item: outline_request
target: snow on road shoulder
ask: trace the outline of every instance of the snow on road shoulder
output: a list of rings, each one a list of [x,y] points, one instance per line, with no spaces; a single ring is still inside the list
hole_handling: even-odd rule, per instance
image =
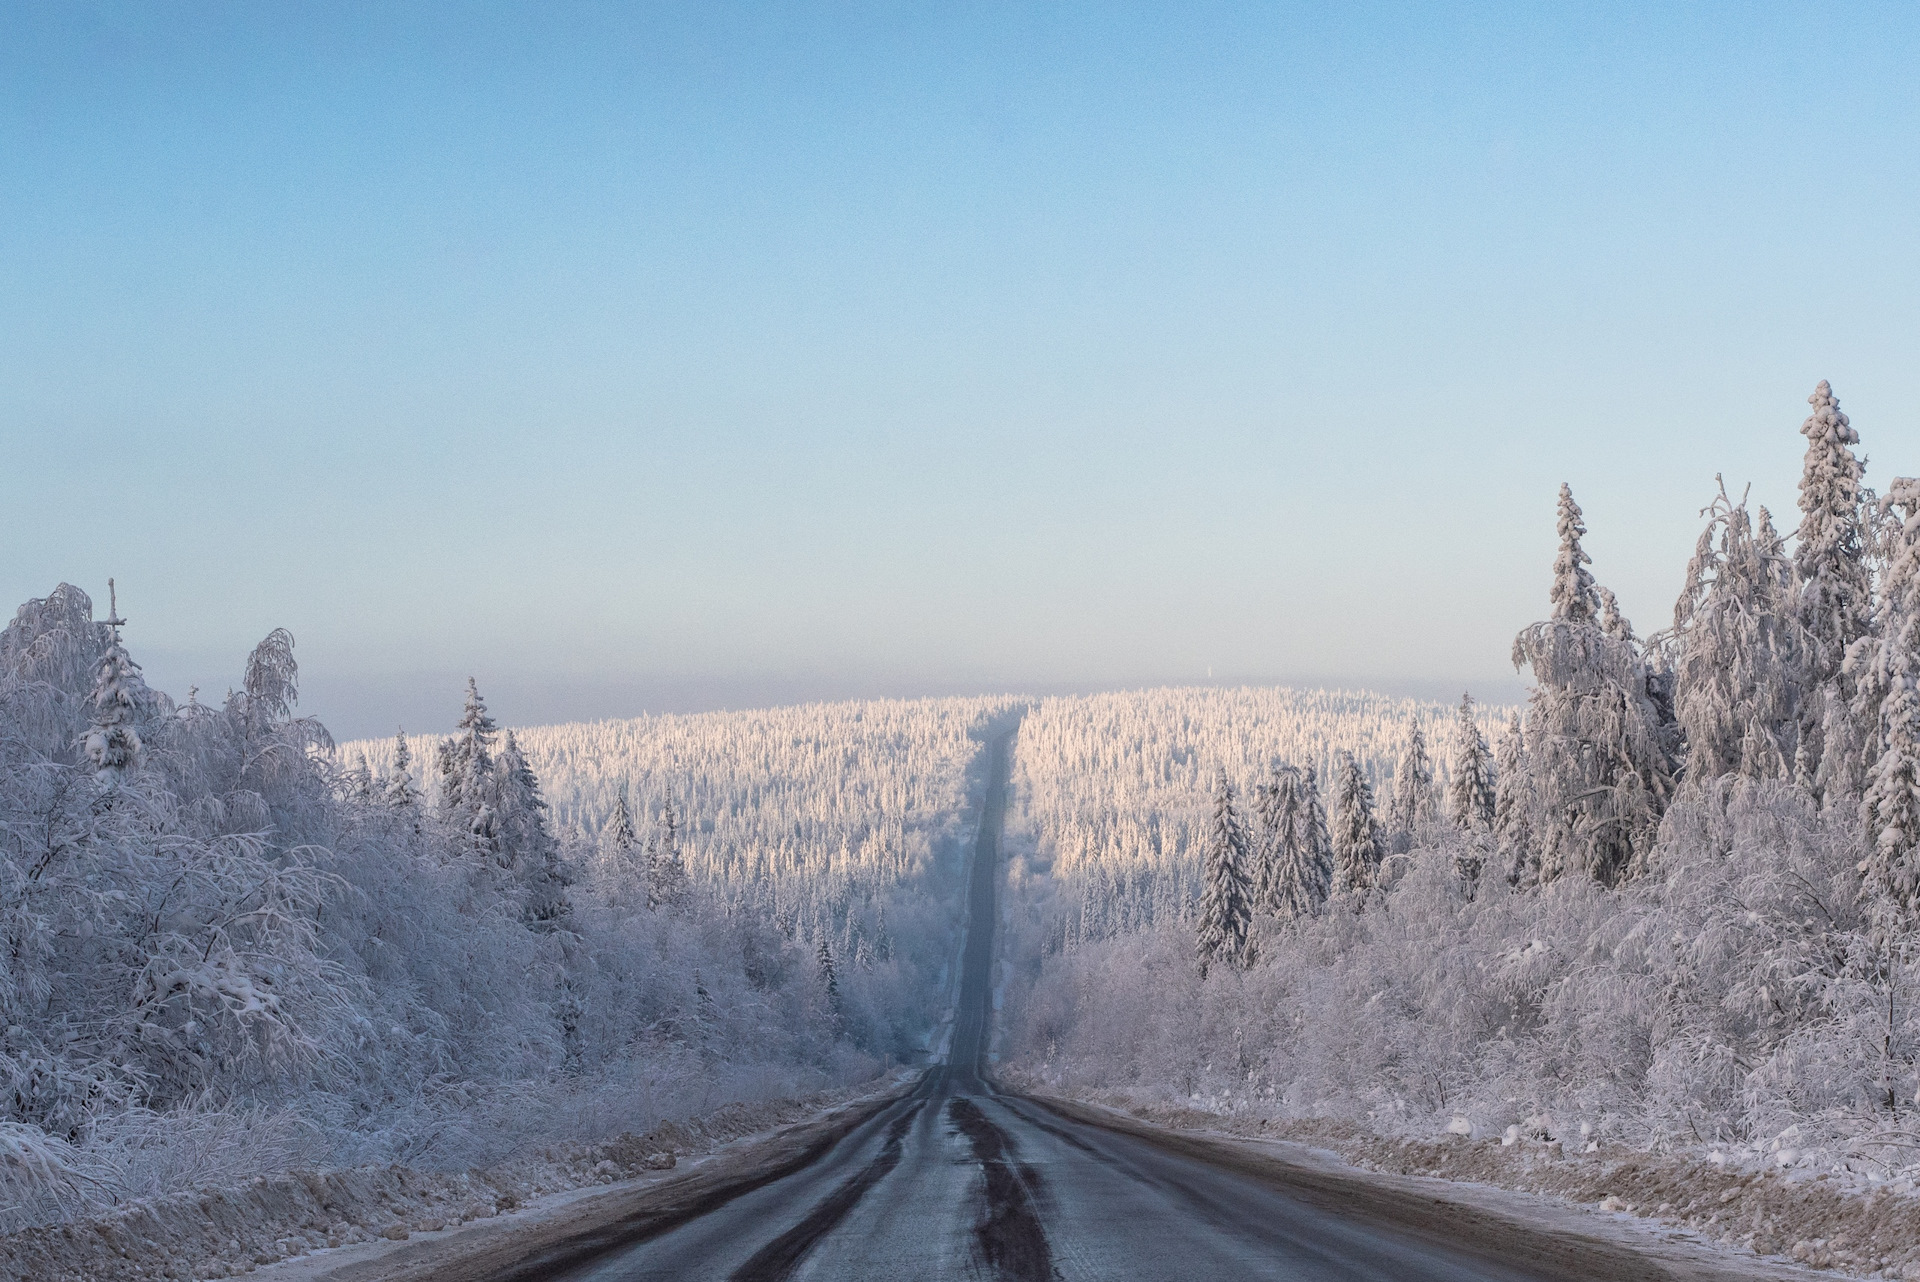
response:
[[[109,1282],[138,1278],[217,1279],[250,1274],[277,1282],[307,1282],[347,1263],[369,1260],[422,1236],[448,1236],[489,1226],[531,1226],[613,1186],[638,1187],[686,1172],[681,1158],[710,1156],[727,1147],[742,1146],[897,1088],[903,1076],[898,1072],[860,1086],[803,1098],[729,1105],[703,1117],[662,1125],[644,1135],[625,1134],[598,1144],[564,1144],[481,1171],[447,1173],[392,1166],[299,1172],[230,1189],[204,1190],[129,1204],[110,1216],[27,1230],[0,1238],[0,1277]]]
[[[1452,1133],[1432,1139],[1386,1137],[1347,1122],[1290,1120],[1224,1115],[1107,1095],[1061,1097],[1130,1119],[1257,1148],[1292,1164],[1347,1172],[1445,1190],[1445,1199],[1549,1228],[1601,1237],[1670,1267],[1678,1276],[1763,1278],[1868,1277],[1920,1282],[1920,1198],[1882,1186],[1870,1190],[1803,1173],[1620,1150],[1567,1155],[1560,1146],[1523,1139],[1513,1143]]]

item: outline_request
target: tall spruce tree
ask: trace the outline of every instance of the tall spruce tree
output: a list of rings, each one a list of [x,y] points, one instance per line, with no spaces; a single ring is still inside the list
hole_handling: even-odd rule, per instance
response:
[[[1529,702],[1527,729],[1542,880],[1577,871],[1610,886],[1638,869],[1651,849],[1674,784],[1673,754],[1677,737],[1650,682],[1649,666],[1638,645],[1610,635],[1600,621],[1601,604],[1580,539],[1586,534],[1582,514],[1565,484],[1561,486],[1557,524],[1560,541],[1550,593],[1551,617],[1520,632],[1513,647],[1514,666],[1530,668],[1537,680]]]
[[[1433,821],[1435,808],[1434,773],[1421,727],[1415,722],[1410,724],[1395,771],[1389,813],[1388,826],[1397,848],[1403,850],[1411,846],[1421,828]]]
[[[1599,604],[1596,621],[1602,632],[1613,640],[1630,645],[1637,641],[1631,622],[1623,613],[1614,593],[1604,586],[1596,586],[1595,591]]]
[[[1911,934],[1920,910],[1920,479],[1898,477],[1889,488],[1884,504],[1899,520],[1883,588],[1878,636],[1856,643],[1848,665],[1862,703],[1861,712],[1872,716],[1878,753],[1866,790],[1864,807],[1868,853],[1862,864],[1864,897],[1877,933],[1887,942]],[[1872,709],[1864,706],[1870,698],[1878,701]]]
[[[344,772],[342,783],[347,799],[362,804],[369,804],[373,801],[374,789],[373,775],[363,751],[355,751],[353,764]]]
[[[828,1003],[830,1016],[836,1031],[844,1021],[843,998],[837,980],[837,970],[831,948],[826,936],[821,934],[816,949],[816,963],[823,990]]]
[[[420,795],[410,772],[411,756],[404,730],[396,732],[394,747],[394,761],[392,769],[384,781],[382,795],[387,804],[396,810],[410,811],[416,804]]]
[[[1331,845],[1334,867],[1333,888],[1335,892],[1365,893],[1376,886],[1385,850],[1374,810],[1374,798],[1371,783],[1353,755],[1342,750],[1336,769]]]
[[[673,798],[669,793],[663,807],[658,832],[649,842],[647,880],[648,908],[656,910],[684,903],[689,890],[689,876],[680,847],[680,817]]]
[[[106,646],[95,666],[95,677],[90,699],[92,706],[91,725],[82,738],[82,750],[97,771],[110,781],[138,767],[144,761],[144,746],[136,724],[152,699],[138,665],[122,643],[120,629],[128,621],[118,616],[116,587],[110,578],[110,606],[108,618],[101,625],[106,635]]]
[[[641,861],[640,844],[631,809],[628,784],[623,781],[617,796],[614,809],[600,835],[599,849],[601,892],[610,902],[621,903],[634,893],[644,891],[648,870]]]
[[[1325,903],[1331,891],[1335,868],[1330,830],[1316,766],[1308,764],[1303,771],[1297,795],[1300,820],[1302,875],[1315,911]]]
[[[451,829],[466,836],[480,853],[498,858],[499,778],[491,752],[499,730],[477,689],[475,680],[469,677],[462,715],[453,738],[443,743],[439,761],[441,816]]]
[[[1203,891],[1199,911],[1197,948],[1202,975],[1218,960],[1243,968],[1251,963],[1250,930],[1252,911],[1252,888],[1248,881],[1249,843],[1244,824],[1234,802],[1234,790],[1223,769],[1216,778],[1213,815],[1204,852]]]
[[[1254,911],[1281,915],[1279,883],[1286,850],[1293,838],[1293,830],[1297,824],[1297,773],[1287,764],[1275,764],[1268,781],[1256,787],[1256,813],[1260,831],[1254,845],[1253,866],[1249,873]]]
[[[623,782],[616,799],[615,807],[608,821],[607,838],[613,849],[623,855],[631,851],[637,843],[637,832],[632,820],[628,785]]]
[[[572,912],[566,891],[572,880],[548,824],[549,807],[542,795],[538,780],[509,729],[497,763],[498,841],[500,862],[518,886],[522,902],[522,919],[529,928],[544,931],[558,928]]]
[[[1522,718],[1516,712],[1497,742],[1495,752],[1495,798],[1493,832],[1496,852],[1510,885],[1521,888],[1537,885],[1539,880],[1539,859],[1534,840],[1531,809],[1533,796]]]
[[[1447,792],[1447,816],[1456,827],[1467,832],[1488,832],[1492,829],[1496,806],[1494,765],[1485,739],[1478,727],[1471,694],[1464,694],[1453,727],[1450,770]]]
[[[1873,588],[1863,508],[1866,498],[1862,485],[1865,464],[1852,451],[1861,441],[1824,379],[1808,399],[1812,412],[1799,430],[1808,439],[1797,501],[1801,515],[1793,558],[1796,616],[1810,644],[1810,690],[1801,710],[1801,732],[1816,785],[1824,791],[1830,783],[1841,796],[1860,787],[1858,763],[1847,755],[1859,751],[1861,737],[1850,727],[1834,727],[1839,756],[1829,763],[1826,752],[1829,724],[1847,716],[1852,691],[1842,672],[1847,651],[1871,631]]]
[[[1551,619],[1573,625],[1597,622],[1601,605],[1594,578],[1587,568],[1591,561],[1581,542],[1587,532],[1582,511],[1574,500],[1568,484],[1564,483],[1560,488],[1556,518],[1557,548],[1550,591]]]
[[[1277,769],[1269,794],[1279,798],[1269,863],[1270,881],[1260,906],[1282,923],[1314,915],[1329,898],[1332,871],[1324,820],[1311,770],[1303,773],[1289,766]]]

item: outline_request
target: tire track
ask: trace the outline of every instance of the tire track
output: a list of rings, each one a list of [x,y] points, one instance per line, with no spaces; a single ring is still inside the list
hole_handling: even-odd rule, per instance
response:
[[[758,1251],[730,1275],[730,1282],[782,1282],[791,1276],[810,1250],[847,1217],[862,1198],[901,1162],[904,1138],[924,1103],[917,1102],[890,1125],[882,1149],[870,1163],[841,1184],[800,1221]]]
[[[1037,1169],[1015,1161],[1005,1136],[970,1099],[957,1095],[948,1101],[947,1115],[954,1128],[968,1139],[975,1160],[982,1166],[985,1176],[986,1206],[974,1230],[975,1241],[995,1277],[1010,1282],[1048,1282],[1057,1277],[1047,1236],[1034,1204],[1036,1192],[1044,1200],[1044,1183]]]

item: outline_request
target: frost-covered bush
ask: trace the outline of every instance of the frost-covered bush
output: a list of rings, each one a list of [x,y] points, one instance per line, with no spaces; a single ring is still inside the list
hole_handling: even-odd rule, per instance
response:
[[[1817,811],[1789,785],[1737,785],[1670,810],[1651,874],[1613,890],[1572,877],[1526,893],[1489,878],[1470,899],[1449,840],[1392,860],[1393,883],[1366,906],[1264,927],[1252,969],[1212,968],[1200,979],[1191,924],[1175,921],[1061,950],[1037,922],[1014,936],[1007,1036],[1016,1066],[1066,1083],[1182,1099],[1193,1096],[1295,1116],[1338,1115],[1433,1131],[1460,1115],[1496,1133],[1529,1117],[1549,1117],[1570,1136],[1583,1120],[1603,1136],[1645,1147],[1712,1142],[1765,1143],[1796,1126],[1800,1146],[1863,1162],[1911,1162],[1920,1042],[1920,969],[1909,956],[1890,972],[1873,951],[1857,899],[1859,828],[1854,817]]]

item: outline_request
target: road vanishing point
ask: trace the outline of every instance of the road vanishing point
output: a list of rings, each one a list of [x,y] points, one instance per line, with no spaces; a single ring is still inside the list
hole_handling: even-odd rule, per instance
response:
[[[823,1133],[795,1137],[757,1165],[724,1177],[693,1175],[665,1186],[629,1215],[495,1268],[464,1268],[440,1276],[475,1282],[783,1282],[787,1279],[922,1282],[963,1279],[1159,1282],[1236,1278],[1323,1282],[1540,1282],[1546,1279],[1663,1279],[1677,1275],[1614,1244],[1562,1232],[1544,1232],[1470,1207],[1320,1168],[1287,1164],[1247,1148],[1136,1124],[1121,1116],[1017,1093],[994,1084],[985,1063],[992,1013],[996,895],[1012,733],[990,742],[987,783],[968,876],[968,923],[949,1055],[912,1084]]]

